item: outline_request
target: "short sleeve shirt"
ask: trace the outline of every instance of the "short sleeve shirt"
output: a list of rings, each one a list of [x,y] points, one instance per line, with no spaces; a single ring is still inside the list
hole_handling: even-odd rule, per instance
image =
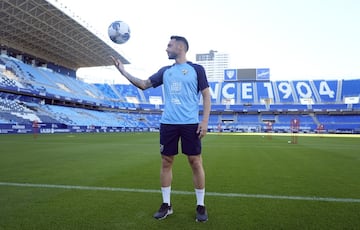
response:
[[[164,89],[164,110],[160,122],[166,124],[195,124],[199,122],[199,104],[200,96],[199,92],[208,87],[209,87],[204,68],[200,65],[189,62],[181,64],[174,64],[170,66],[166,66],[162,68],[156,73],[151,76],[150,79],[154,88],[163,85]]]

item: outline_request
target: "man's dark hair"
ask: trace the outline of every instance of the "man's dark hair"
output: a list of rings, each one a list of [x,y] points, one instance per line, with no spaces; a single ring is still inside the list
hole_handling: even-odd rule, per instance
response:
[[[176,35],[170,37],[172,38],[169,39],[175,39],[176,41],[180,41],[184,43],[185,44],[185,48],[187,52],[189,48],[189,46],[188,42],[186,38],[181,36],[174,36]]]

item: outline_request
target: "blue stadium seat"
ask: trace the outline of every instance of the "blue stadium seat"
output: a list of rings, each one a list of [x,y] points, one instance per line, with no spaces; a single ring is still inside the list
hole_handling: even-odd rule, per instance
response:
[[[0,93],[0,123],[30,123],[34,117],[44,122],[71,125],[90,125],[123,127],[158,128],[161,115],[159,111],[164,109],[163,87],[151,88],[143,91],[132,85],[126,84],[111,85],[107,84],[89,84],[71,77],[44,68],[34,67],[13,58],[1,56],[0,63],[8,72],[0,72],[0,90],[13,93]],[[232,128],[242,131],[256,130],[260,127],[264,127],[264,122],[268,120],[274,120],[274,129],[284,130],[289,129],[290,123],[294,116],[298,117],[303,129],[315,129],[318,123],[324,123],[326,127],[334,129],[360,129],[359,115],[350,115],[342,116],[334,115],[330,112],[348,112],[360,110],[360,103],[347,105],[343,102],[345,97],[360,97],[360,79],[355,80],[331,80],[297,81],[255,82],[209,82],[212,105],[212,112],[208,126],[215,129],[220,122],[226,128]],[[84,104],[116,109],[121,108],[132,112],[116,112],[82,108],[66,107],[48,103],[53,99],[67,103]],[[272,102],[268,105],[264,104],[264,99],[271,98]],[[48,104],[44,105],[39,98],[46,98]],[[305,106],[303,99],[312,99]],[[200,102],[200,111],[204,108]],[[162,102],[157,104],[149,101]],[[23,91],[27,96],[21,95]],[[145,113],[149,110],[153,113]]]

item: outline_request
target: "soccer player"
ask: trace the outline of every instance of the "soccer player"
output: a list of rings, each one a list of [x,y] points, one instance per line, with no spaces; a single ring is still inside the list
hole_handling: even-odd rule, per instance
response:
[[[33,138],[36,139],[39,131],[39,125],[37,120],[35,120],[37,119],[33,120],[32,126],[33,130]]]
[[[160,151],[162,160],[160,174],[161,187],[163,203],[161,205],[159,210],[154,214],[154,218],[159,219],[163,219],[174,212],[173,211],[170,199],[172,178],[172,169],[174,158],[178,153],[178,143],[181,139],[181,147],[182,153],[186,155],[192,170],[194,184],[197,203],[196,210],[196,221],[203,222],[208,221],[208,215],[204,204],[205,190],[205,175],[201,153],[201,140],[207,133],[210,110],[211,104],[209,86],[204,68],[200,65],[187,61],[186,54],[189,48],[188,42],[184,37],[178,36],[171,36],[166,50],[169,59],[176,60],[173,65],[163,67],[147,79],[143,80],[135,77],[126,71],[121,61],[112,57],[114,64],[121,74],[137,87],[143,90],[153,87],[164,86],[164,110],[160,122]],[[199,121],[199,112],[200,92],[203,99],[203,112],[202,121]]]

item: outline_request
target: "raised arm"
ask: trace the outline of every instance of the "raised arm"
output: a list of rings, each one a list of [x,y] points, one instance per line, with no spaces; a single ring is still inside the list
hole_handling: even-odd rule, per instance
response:
[[[151,82],[150,79],[143,80],[135,77],[126,71],[122,62],[118,59],[115,59],[112,55],[111,57],[115,66],[122,75],[127,79],[135,86],[143,90],[147,89],[153,86]]]

